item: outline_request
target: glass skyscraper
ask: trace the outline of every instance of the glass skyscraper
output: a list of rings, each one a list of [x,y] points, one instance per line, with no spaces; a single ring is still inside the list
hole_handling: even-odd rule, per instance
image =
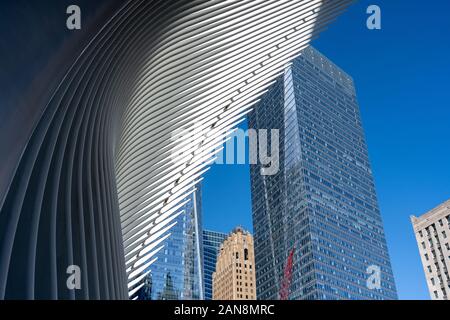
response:
[[[157,260],[149,266],[150,272],[145,278],[144,285],[137,294],[138,299],[145,300],[204,300],[203,267],[203,252],[202,229],[201,188],[200,184],[196,184],[196,189],[186,200],[190,200],[179,209],[181,213],[172,221],[177,223],[172,227],[170,236],[165,240],[163,248],[156,255]]]
[[[212,275],[215,270],[216,266],[217,256],[220,249],[220,246],[227,237],[227,234],[219,232],[207,230],[203,230],[203,242],[204,258],[203,262],[204,274],[205,300],[212,300]]]
[[[278,129],[280,138],[279,149],[279,172],[274,175],[261,175],[261,165],[251,165],[252,202],[257,286],[258,299],[278,299],[288,254],[294,249],[292,277],[289,287],[289,299],[396,299],[397,296],[371,169],[354,85],[351,77],[313,48],[309,46],[286,69],[283,75],[265,94],[249,116],[249,128],[260,129]],[[372,283],[373,278],[378,276],[379,282]],[[270,135],[268,139],[270,151]]]

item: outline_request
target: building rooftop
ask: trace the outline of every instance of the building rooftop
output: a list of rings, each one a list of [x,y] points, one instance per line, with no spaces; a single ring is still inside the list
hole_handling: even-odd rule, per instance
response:
[[[418,217],[411,215],[410,217],[414,227],[418,229],[419,229],[439,219],[442,214],[450,210],[450,199],[448,199],[448,200],[437,206],[426,213]]]

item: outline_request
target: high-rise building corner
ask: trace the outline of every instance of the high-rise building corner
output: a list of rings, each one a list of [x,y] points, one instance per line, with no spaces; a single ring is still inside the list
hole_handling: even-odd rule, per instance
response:
[[[288,285],[288,299],[396,299],[397,295],[380,212],[353,80],[350,76],[314,48],[308,47],[286,68],[284,74],[270,87],[249,115],[249,129],[278,130],[279,139],[278,172],[272,175],[262,175],[263,165],[259,164],[250,166],[257,291],[258,299],[279,299],[285,280],[285,267],[293,254]]]
[[[413,227],[424,271],[425,276],[431,299],[436,300],[449,300],[450,284],[449,270],[450,266],[450,199],[419,217],[411,216],[411,220]]]

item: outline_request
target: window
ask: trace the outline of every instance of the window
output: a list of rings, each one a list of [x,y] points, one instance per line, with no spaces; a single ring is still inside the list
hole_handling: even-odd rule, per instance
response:
[[[248,260],[248,250],[246,247],[244,250],[244,260]]]

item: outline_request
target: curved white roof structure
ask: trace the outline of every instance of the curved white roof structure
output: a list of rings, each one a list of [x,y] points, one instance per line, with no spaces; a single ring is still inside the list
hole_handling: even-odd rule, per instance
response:
[[[258,98],[277,76],[283,72],[285,67],[350,1],[253,1],[215,1],[194,3],[180,13],[180,17],[162,31],[162,42],[155,51],[148,55],[137,80],[135,89],[127,106],[116,166],[117,170],[117,182],[129,289],[131,298],[140,287],[156,252],[164,247],[164,238],[170,235],[170,229],[184,198],[201,177],[213,157],[213,151],[223,143],[226,133],[231,131],[243,118]]]
[[[0,298],[55,299],[132,299],[141,286],[157,251],[163,247],[186,196],[208,167],[216,147],[221,145],[225,136],[242,119],[259,97],[297,54],[350,4],[351,0],[308,0],[294,1],[272,0],[129,0],[119,7],[88,35],[92,35],[75,59],[69,62],[61,77],[47,79],[37,86],[39,99],[32,99],[26,107],[33,110],[33,119],[24,131],[19,122],[0,127],[1,137],[20,137],[20,144],[7,156],[8,165],[1,168],[0,175],[7,178],[0,185]],[[66,286],[67,268],[72,265],[80,266],[82,283],[78,290],[71,290]],[[2,145],[15,146],[2,139]]]

